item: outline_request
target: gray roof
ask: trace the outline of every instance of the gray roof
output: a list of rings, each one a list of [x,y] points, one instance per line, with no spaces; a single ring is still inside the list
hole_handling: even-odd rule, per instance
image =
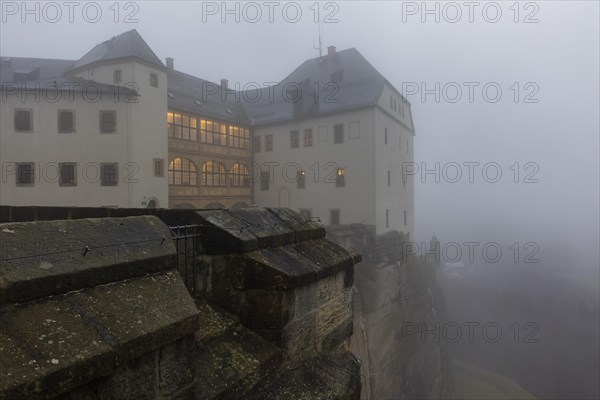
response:
[[[249,119],[253,125],[270,124],[300,118],[309,118],[318,115],[340,112],[375,105],[381,95],[386,79],[354,48],[307,60],[276,86],[262,89],[260,94],[256,90],[243,96],[244,104]],[[298,108],[294,117],[294,105],[293,96],[283,93],[293,87],[300,87],[303,94],[302,105]],[[259,96],[259,101],[247,101]],[[318,95],[315,94],[318,87]]]
[[[0,82],[6,83],[10,82],[32,80],[48,80],[65,76],[65,71],[76,61],[70,60],[50,59],[15,57],[0,57]],[[35,79],[15,79],[15,72],[17,75],[27,75]]]
[[[296,119],[310,118],[319,115],[342,112],[375,105],[380,97],[385,84],[390,84],[356,49],[352,48],[305,61],[276,86],[239,93],[229,89],[225,102],[222,98],[220,85],[177,71],[167,69],[168,85],[168,107],[172,109],[243,125],[266,125]],[[139,60],[164,68],[163,64],[135,29],[133,29],[97,45],[80,59],[76,61],[32,58],[1,58],[0,82],[14,82],[16,77],[21,81],[43,83],[56,82],[90,82],[77,78],[69,78],[69,72],[97,62],[117,60],[134,57]],[[301,88],[303,95],[300,103],[295,104],[287,90]],[[111,85],[101,85],[111,89]]]
[[[168,86],[168,108],[172,109],[212,118],[228,122],[244,125],[249,124],[245,111],[241,102],[236,100],[236,92],[232,90],[228,91],[226,96],[221,97],[221,86],[215,83],[205,80],[174,70],[169,70],[167,74]]]
[[[138,59],[164,68],[164,65],[136,30],[134,29],[114,37],[97,45],[74,64],[69,70],[77,69],[90,64],[102,61],[115,60],[133,57]]]
[[[96,82],[76,77],[68,76],[65,71],[75,62],[71,60],[47,59],[15,57],[0,57],[0,81],[3,85],[2,89],[10,89],[12,84],[16,84],[18,89],[33,91],[41,89],[52,91],[57,89],[62,90],[65,95],[67,91],[79,92],[86,88],[92,97],[93,93],[89,90],[101,90],[104,93],[116,94],[115,90],[115,86]],[[124,87],[118,87],[118,93],[124,96],[137,95],[137,91]],[[93,84],[93,89],[89,86]]]

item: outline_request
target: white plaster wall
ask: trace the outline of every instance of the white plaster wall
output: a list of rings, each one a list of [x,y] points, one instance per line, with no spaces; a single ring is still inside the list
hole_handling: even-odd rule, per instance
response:
[[[162,207],[168,206],[168,183],[167,176],[168,150],[166,121],[167,105],[166,72],[135,62],[129,62],[102,66],[89,71],[78,73],[81,77],[103,83],[112,84],[114,69],[122,69],[122,82],[135,82],[140,95],[136,104],[112,93],[105,93],[97,100],[93,99],[93,92],[87,96],[77,94],[71,102],[66,95],[59,102],[42,95],[38,100],[30,94],[23,103],[21,96],[9,95],[0,105],[0,163],[2,167],[0,186],[0,204],[16,205],[144,207],[144,202],[154,197]],[[16,187],[14,162],[36,162],[36,181],[34,187]],[[59,162],[78,162],[76,187],[58,186],[57,167]],[[101,186],[98,173],[100,163],[116,161],[119,165],[119,184],[115,186]],[[33,113],[33,133],[15,132],[13,118],[15,108],[31,109]],[[99,130],[99,110],[117,110],[117,132],[113,134],[101,134]],[[75,133],[70,134],[58,133],[58,110],[75,110]],[[164,159],[164,177],[154,177],[154,158]],[[149,76],[151,71],[159,76],[158,87],[150,87]]]
[[[254,163],[264,170],[269,170],[268,162],[278,163],[268,191],[262,191],[258,174],[256,168],[253,175],[256,179],[254,186],[255,202],[260,206],[286,206],[285,201],[289,198],[289,207],[296,210],[303,209],[312,209],[312,216],[320,217],[327,226],[330,222],[330,209],[340,209],[340,224],[354,223],[375,224],[375,204],[374,200],[375,184],[373,179],[375,163],[373,148],[374,123],[374,112],[372,108],[311,119],[257,128],[253,135],[261,137],[261,153],[254,153]],[[326,178],[333,178],[336,166],[346,168],[346,187],[338,188],[335,183],[326,182]],[[298,189],[295,180],[296,164],[306,171],[306,189]],[[333,130],[336,124],[344,124],[344,143],[334,145]],[[354,139],[349,137],[349,125],[353,122],[360,122],[360,136]],[[291,148],[290,130],[298,130],[300,134],[300,148]],[[313,128],[313,147],[304,147],[304,131],[308,128]],[[265,152],[266,134],[274,134],[273,152]],[[287,165],[289,179],[283,176]]]

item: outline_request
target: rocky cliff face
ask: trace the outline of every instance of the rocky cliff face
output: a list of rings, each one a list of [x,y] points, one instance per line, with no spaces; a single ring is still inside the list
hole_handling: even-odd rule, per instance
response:
[[[433,262],[407,256],[403,250],[408,238],[397,232],[392,232],[376,237],[369,228],[363,225],[350,225],[329,228],[328,234],[339,241],[355,248],[363,255],[363,262],[355,268],[354,331],[351,348],[362,362],[362,399],[379,399],[383,398],[406,399],[453,399],[453,386],[450,371],[450,365],[436,329],[439,325],[440,316],[445,312],[443,298],[435,283],[435,272],[437,265]]]

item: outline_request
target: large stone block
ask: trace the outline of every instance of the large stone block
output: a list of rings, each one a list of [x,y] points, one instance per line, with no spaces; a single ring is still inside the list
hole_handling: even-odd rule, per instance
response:
[[[198,328],[197,310],[178,274],[173,271],[158,275],[148,276],[84,290],[47,300],[3,307],[0,322],[0,368],[6,376],[0,382],[0,398],[16,398],[39,399],[51,398],[108,375],[113,382],[105,387],[111,394],[99,398],[145,398],[145,387],[155,387],[137,375],[147,376],[144,356],[183,337],[192,337]],[[128,363],[132,360],[141,360],[140,364]]]
[[[0,298],[7,302],[25,302],[36,298],[65,293],[166,270],[173,269],[175,265],[175,249],[168,228],[158,218],[150,216],[139,217],[91,219],[0,224]]]
[[[64,299],[55,299],[30,306],[8,306],[3,309],[0,321],[0,369],[2,376],[0,380],[0,399],[33,399],[48,398],[53,394],[58,394],[112,372],[114,368],[114,354],[111,345],[105,342],[95,328],[83,320],[76,309]]]

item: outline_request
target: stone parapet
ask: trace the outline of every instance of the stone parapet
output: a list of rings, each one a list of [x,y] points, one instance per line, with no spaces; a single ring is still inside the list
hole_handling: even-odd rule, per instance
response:
[[[0,308],[0,399],[47,399],[59,397],[66,399],[146,398],[151,399],[193,398],[194,379],[193,366],[194,335],[199,325],[197,310],[175,268],[175,252],[166,226],[156,217],[145,216],[116,219],[100,219],[1,224],[0,229],[3,251],[0,273],[4,301]],[[59,249],[71,245],[76,249],[89,244],[90,249],[85,256],[78,252],[73,255],[56,251],[14,254],[20,241],[45,244]]]
[[[284,350],[284,360],[290,361],[303,359],[317,355],[321,352],[332,351],[347,342],[352,333],[352,290],[354,265],[361,260],[360,254],[324,237],[326,232],[322,226],[288,209],[256,209],[197,211],[198,215],[204,224],[215,228],[207,240],[202,240],[202,255],[199,262],[201,266],[196,287],[200,288],[201,296],[238,316],[244,325]]]

